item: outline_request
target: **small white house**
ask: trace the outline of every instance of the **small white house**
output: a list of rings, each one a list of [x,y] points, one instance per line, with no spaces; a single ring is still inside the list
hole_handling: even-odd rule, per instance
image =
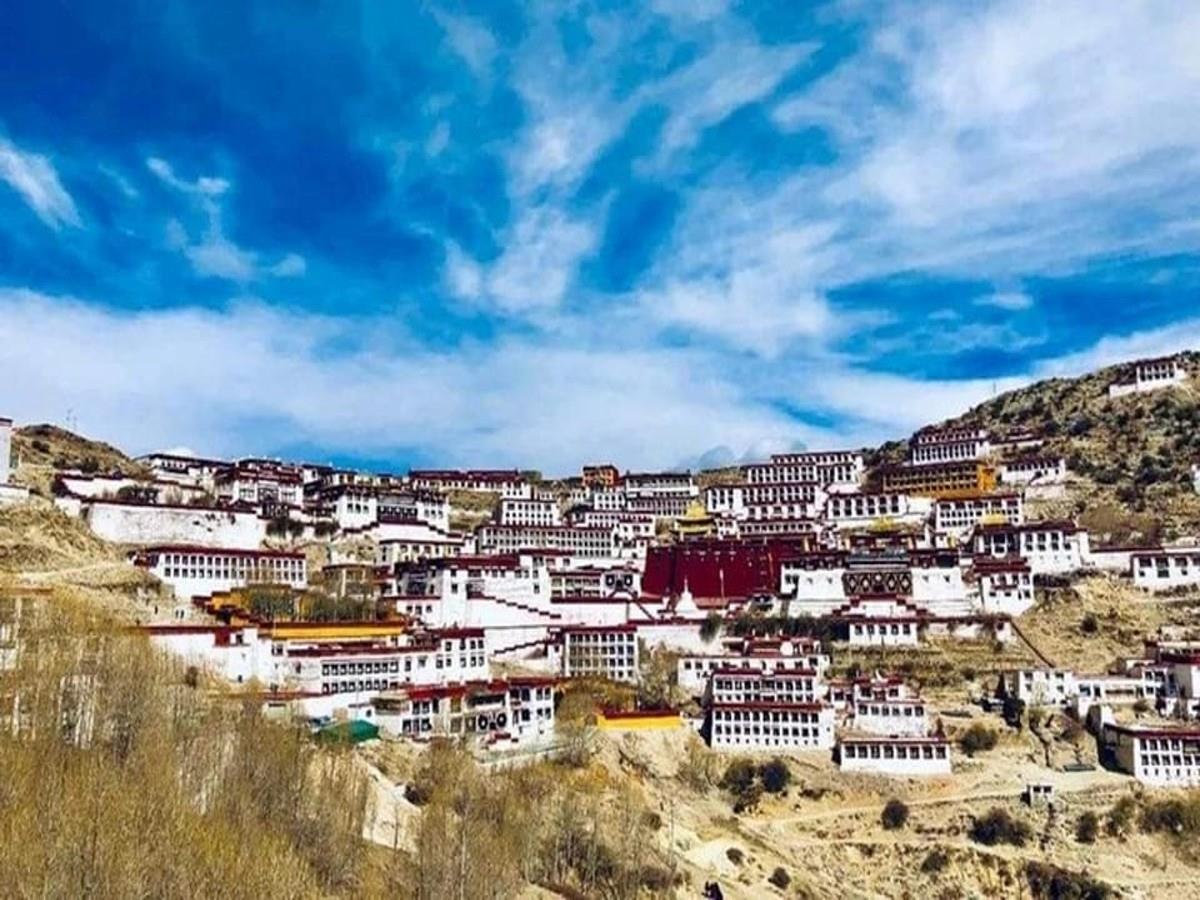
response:
[[[1010,671],[1003,674],[1004,687],[1008,695],[1014,697],[1029,706],[1066,706],[1070,700],[1078,694],[1075,676],[1072,670],[1044,668],[1037,668]]]

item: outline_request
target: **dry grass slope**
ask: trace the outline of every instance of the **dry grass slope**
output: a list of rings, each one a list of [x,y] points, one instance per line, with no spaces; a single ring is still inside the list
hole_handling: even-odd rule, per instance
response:
[[[106,443],[89,439],[54,425],[38,424],[17,428],[13,434],[13,452],[16,463],[15,480],[44,495],[48,495],[55,470],[79,469],[106,473],[117,472],[137,478],[150,478],[150,472],[118,449]]]

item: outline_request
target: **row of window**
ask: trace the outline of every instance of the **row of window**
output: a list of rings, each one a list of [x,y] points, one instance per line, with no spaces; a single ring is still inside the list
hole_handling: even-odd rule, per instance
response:
[[[904,745],[889,743],[881,746],[877,744],[844,744],[841,748],[842,759],[923,759],[928,760],[948,758],[949,750],[945,744]]]
[[[348,663],[321,663],[321,676],[333,676],[384,673],[388,672],[395,673],[402,670],[406,673],[427,668],[429,656],[425,654],[413,656],[405,656],[402,668],[399,660],[371,661]],[[482,668],[486,661],[483,653],[458,656],[458,665],[459,669]],[[452,656],[436,655],[434,667],[440,670],[454,668],[454,660]]]
[[[924,707],[919,705],[903,704],[890,705],[861,704],[856,707],[856,716],[906,717],[904,718],[921,717],[925,715]]]
[[[879,624],[871,623],[854,623],[851,627],[851,633],[857,635],[886,635],[890,634],[896,636],[903,635],[907,636],[915,633],[916,627],[915,623],[905,622],[903,623]]]
[[[782,710],[738,709],[716,709],[713,713],[715,722],[738,723],[778,723],[782,722],[803,723],[820,723],[820,713],[811,711],[786,709]]]
[[[822,735],[822,729],[799,726],[766,727],[754,726],[747,728],[739,726],[727,726],[715,723],[713,732],[715,737],[722,737],[731,741],[741,736],[757,736],[792,737],[807,740],[819,739]]]

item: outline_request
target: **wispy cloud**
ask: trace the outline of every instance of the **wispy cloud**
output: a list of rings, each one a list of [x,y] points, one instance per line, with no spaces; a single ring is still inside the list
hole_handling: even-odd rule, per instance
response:
[[[167,241],[169,246],[184,254],[198,275],[232,281],[243,284],[265,277],[292,278],[303,276],[306,271],[306,260],[297,253],[287,253],[274,264],[263,264],[258,253],[241,247],[224,234],[222,199],[231,188],[230,181],[220,177],[200,176],[191,182],[176,175],[171,165],[161,158],[152,157],[146,160],[147,168],[167,186],[192,198],[205,221],[199,238],[193,239],[182,222],[172,217],[167,224]]]
[[[63,226],[80,227],[82,223],[73,200],[63,186],[53,165],[45,156],[23,151],[7,139],[0,138],[0,179],[20,195],[23,200],[45,225],[57,230]]]
[[[270,421],[296,441],[308,441],[335,451],[380,454],[415,448],[452,464],[531,464],[562,473],[573,471],[599,447],[630,465],[667,465],[719,442],[743,449],[768,434],[791,440],[814,435],[764,404],[748,399],[733,381],[713,377],[705,358],[684,350],[595,349],[510,339],[454,356],[419,347],[396,334],[394,352],[383,354],[362,337],[391,327],[387,322],[297,315],[254,304],[236,305],[224,313],[190,308],[122,314],[93,304],[21,291],[0,291],[0,336],[14,351],[0,357],[0,378],[24,387],[9,413],[29,421],[71,406],[81,411],[81,428],[137,451],[185,443],[207,452],[230,453],[270,449],[268,444],[244,431],[248,423]],[[548,442],[545,427],[530,427],[530,410],[557,436]],[[345,342],[347,350],[332,357],[326,349],[331,341]],[[187,415],[179,415],[180,397],[187,397]],[[60,360],[54,367],[38,364],[48,358]],[[93,349],[87,355],[73,352],[82,345]]]
[[[497,42],[486,26],[480,21],[466,15],[452,15],[435,9],[434,16],[445,32],[448,43],[453,50],[469,67],[478,76],[487,74],[497,53]]]
[[[977,306],[990,307],[1014,312],[1030,309],[1034,304],[1034,300],[1029,294],[1019,291],[1001,291],[975,298],[972,302]]]

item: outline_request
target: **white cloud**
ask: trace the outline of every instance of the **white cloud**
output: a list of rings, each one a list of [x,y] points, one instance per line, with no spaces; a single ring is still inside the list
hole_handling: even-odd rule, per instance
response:
[[[193,240],[182,222],[174,218],[168,220],[166,227],[167,244],[184,255],[198,275],[245,284],[265,277],[294,278],[304,276],[307,266],[305,258],[297,253],[287,253],[275,263],[263,265],[259,253],[240,247],[224,234],[222,197],[233,187],[226,179],[202,175],[193,181],[180,178],[169,163],[161,158],[151,157],[146,160],[147,168],[166,185],[192,198],[193,208],[207,222],[199,239]]]
[[[481,267],[455,244],[451,243],[446,246],[446,258],[444,270],[446,285],[452,295],[461,299],[476,300],[480,297],[483,286],[483,276]]]
[[[666,117],[657,153],[640,164],[649,177],[660,177],[674,158],[692,146],[703,131],[742,106],[766,97],[814,48],[810,45],[765,46],[735,17],[721,17],[725,3],[707,2],[686,5],[663,3],[655,11],[686,27],[705,23],[701,54],[693,61],[624,92],[608,74],[628,64],[639,37],[662,25],[660,17],[643,11],[633,16],[592,14],[585,21],[591,41],[581,56],[566,53],[553,16],[538,19],[516,57],[514,85],[526,109],[527,121],[507,157],[509,195],[513,205],[513,224],[497,236],[504,253],[483,275],[480,296],[506,313],[538,315],[559,304],[569,289],[580,260],[593,249],[608,209],[605,199],[585,214],[577,211],[574,193],[600,156],[624,132],[640,109],[661,109]],[[674,302],[654,304],[669,313],[670,325],[695,324],[708,331],[728,317],[715,308],[684,309]],[[779,326],[789,335],[803,329],[811,314],[778,309],[776,318],[766,317],[766,327]],[[738,285],[720,285],[716,281],[686,286],[687,292],[704,299],[737,290]],[[748,320],[740,323],[739,343],[756,342],[763,328]],[[676,300],[684,295],[661,286],[657,294]],[[447,270],[443,277],[453,285],[459,276]],[[823,303],[814,299],[811,311],[819,311]]]
[[[656,13],[674,21],[686,23],[706,22],[717,18],[726,13],[729,5],[728,0],[652,0],[650,6]]]
[[[1161,357],[1187,350],[1200,350],[1200,318],[1192,317],[1166,326],[1125,335],[1114,335],[1103,338],[1090,348],[1055,359],[1043,361],[1033,370],[1037,377],[1074,376],[1130,360]]]
[[[430,134],[425,144],[425,151],[426,155],[432,158],[440,155],[445,150],[449,143],[450,137],[450,128],[447,122],[443,121],[438,123]]]
[[[1200,71],[1192,43],[1181,36],[1200,33],[1200,8],[1158,0],[1101,5],[1074,0],[1053,3],[1019,0],[963,15],[956,3],[909,9],[878,25],[863,51],[847,59],[831,74],[775,109],[783,127],[821,126],[833,133],[844,161],[820,198],[872,222],[858,249],[884,266],[1000,276],[1026,271],[1071,272],[1091,257],[1126,250],[1168,253],[1192,245],[1177,224],[1196,220],[1200,187]]]
[[[971,406],[999,393],[1027,384],[1028,377],[1013,377],[997,379],[926,380],[849,368],[831,367],[825,370],[813,369],[796,381],[803,391],[797,391],[796,402],[874,423],[879,426],[874,432],[895,436],[913,431],[921,426],[961,414]]]
[[[0,291],[0,340],[13,351],[0,356],[0,380],[23,385],[9,412],[22,420],[42,420],[70,407],[79,411],[81,429],[136,452],[185,444],[209,453],[236,454],[271,450],[256,422],[272,420],[271,442],[310,442],[333,451],[380,455],[416,444],[447,464],[531,465],[562,473],[574,471],[602,446],[605,455],[635,466],[667,466],[720,442],[740,449],[773,434],[804,441],[817,432],[796,426],[768,406],[747,398],[735,382],[717,377],[706,358],[684,350],[554,347],[520,339],[467,348],[454,357],[409,344],[400,335],[386,353],[355,339],[388,328],[389,324],[284,313],[260,306],[236,306],[225,312],[191,309],[119,312],[73,300],[20,291]],[[354,349],[339,357],[327,354],[330,339],[345,339]],[[530,427],[530,410],[536,410],[539,427]]]
[[[791,340],[802,337],[821,345],[842,331],[825,298],[812,293],[796,294],[780,287],[772,273],[752,270],[734,272],[729,278],[669,283],[663,290],[645,293],[640,299],[645,312],[652,319],[665,325],[682,326],[699,333],[721,337],[738,347],[768,357],[776,356]]]
[[[78,411],[82,430],[136,452],[183,444],[214,454],[268,453],[282,443],[309,443],[328,451],[381,456],[415,447],[447,465],[529,465],[562,474],[595,457],[597,446],[622,465],[660,467],[695,458],[707,448],[726,447],[735,458],[802,443],[810,447],[862,446],[909,433],[921,425],[958,414],[993,395],[1054,374],[1077,374],[1112,362],[1200,346],[1200,320],[1101,342],[1084,352],[1038,364],[1022,376],[991,380],[925,380],[864,370],[833,356],[765,369],[707,350],[580,342],[553,346],[537,338],[505,339],[494,345],[464,345],[452,355],[422,347],[394,331],[394,323],[291,313],[245,303],[220,312],[190,308],[129,312],[26,291],[0,290],[0,383],[22,385],[5,412],[27,422],[51,419],[69,407]],[[780,410],[780,403],[840,418],[836,430],[798,424]],[[332,341],[350,348],[335,356],[327,351]],[[539,427],[530,427],[530,411],[535,409]]]
[[[307,265],[304,257],[295,253],[288,253],[278,262],[269,268],[270,274],[276,277],[287,278],[300,277],[306,273]]]
[[[210,234],[198,243],[188,245],[183,251],[198,274],[240,282],[247,282],[255,278],[257,274],[256,255],[240,248],[219,234]]]
[[[782,270],[782,277],[756,278],[766,322],[777,322],[789,303],[805,304],[845,287],[899,274],[983,278],[1002,284],[1020,284],[1027,276],[1064,276],[1114,254],[1163,255],[1194,250],[1200,211],[1200,62],[1185,36],[1200,33],[1200,8],[1156,0],[1104,5],[1068,0],[1060,3],[1014,0],[964,14],[956,3],[890,9],[867,5],[852,7],[867,18],[862,47],[825,76],[774,107],[775,120],[782,129],[822,128],[837,155],[829,166],[807,166],[770,181],[727,164],[688,196],[670,245],[641,292],[652,297],[665,286],[704,298],[710,286]],[[818,245],[799,248],[792,259],[764,263],[758,250],[781,232],[824,229],[830,237]],[[731,295],[727,316],[696,313],[735,344],[757,341],[742,320],[746,310]],[[1003,289],[978,301],[1011,311],[1029,308],[1033,297]],[[770,84],[769,77],[746,65],[745,83],[755,88]],[[967,328],[955,331],[958,342],[979,346],[984,336]],[[1009,335],[1031,343],[1038,337]]]
[[[1002,291],[976,298],[973,303],[978,306],[992,307],[1009,311],[1022,311],[1031,308],[1034,302],[1032,297],[1028,294],[1020,291]]]
[[[454,16],[435,10],[433,15],[444,30],[451,49],[462,58],[477,76],[482,76],[487,74],[496,55],[497,47],[495,39],[487,27],[477,20],[467,16]]]
[[[673,152],[690,147],[704,129],[720,121],[738,108],[761,99],[771,93],[787,74],[812,54],[817,46],[813,44],[797,44],[770,48],[748,38],[720,40],[713,45],[707,55],[659,83],[648,86],[640,99],[651,102],[662,102],[670,112],[661,141],[662,159]]]
[[[596,235],[589,225],[573,220],[555,207],[533,207],[523,215],[511,232],[502,255],[490,269],[487,278],[487,293],[503,311],[512,313],[535,312],[558,306],[566,293],[579,259],[592,248]]]
[[[201,176],[194,181],[188,181],[177,176],[169,163],[161,158],[151,157],[146,160],[147,168],[162,181],[169,186],[182,192],[195,194],[207,197],[218,197],[229,190],[230,186],[228,181],[219,177]]]
[[[81,221],[72,198],[62,185],[54,166],[45,156],[22,151],[8,140],[0,138],[0,180],[8,184],[23,200],[44,224],[56,230],[64,226],[81,227]]]

